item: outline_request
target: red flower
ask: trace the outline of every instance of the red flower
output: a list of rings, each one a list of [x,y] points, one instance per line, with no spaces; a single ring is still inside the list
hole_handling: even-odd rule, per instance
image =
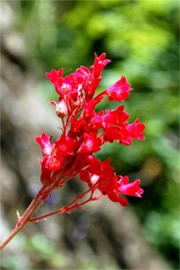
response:
[[[56,102],[52,101],[50,101],[50,104],[56,107],[56,113],[58,117],[62,118],[66,116],[67,116],[68,112],[68,109],[66,104],[64,100],[62,100],[57,104]]]
[[[51,136],[48,137],[46,134],[47,133],[42,133],[41,137],[36,137],[35,139],[40,145],[42,149],[43,154],[46,155],[51,155],[52,151],[52,146],[50,142],[51,138]]]
[[[63,164],[62,161],[62,157],[51,156],[49,157],[45,160],[45,168],[52,172],[54,172],[61,169]]]
[[[95,78],[94,80],[89,81],[89,82],[86,88],[86,100],[87,100],[89,101],[93,96],[99,84],[102,79],[100,76],[99,78]]]
[[[140,140],[144,140],[145,137],[144,136],[142,133],[144,131],[145,127],[145,125],[144,124],[139,122],[139,119],[136,119],[134,123],[128,125],[127,128],[127,129],[130,133],[132,137],[137,139]]]
[[[130,96],[129,91],[133,89],[130,86],[130,85],[127,80],[123,75],[120,80],[119,80],[114,84],[108,88],[106,89],[109,100],[123,101]]]
[[[108,194],[108,196],[111,201],[120,203],[122,206],[126,207],[128,203],[126,199],[124,197],[117,193],[112,191],[111,190]]]
[[[113,125],[121,125],[129,118],[129,114],[125,112],[124,111],[124,106],[122,105],[120,106],[114,110],[110,111],[111,110],[105,110],[105,114],[103,118],[105,127],[111,127]]]
[[[114,168],[110,164],[110,160],[101,161],[92,155],[101,150],[101,146],[107,142],[112,142],[116,140],[119,144],[130,145],[134,139],[143,140],[144,137],[142,133],[145,127],[137,118],[134,123],[128,124],[129,114],[124,111],[124,106],[122,105],[113,110],[106,109],[105,111],[96,112],[96,107],[107,94],[109,100],[119,101],[123,101],[130,95],[128,91],[133,90],[124,75],[114,84],[94,97],[94,94],[102,78],[101,74],[104,68],[111,60],[105,58],[107,54],[103,53],[99,56],[95,55],[95,59],[93,65],[89,68],[81,65],[75,72],[63,78],[63,68],[58,71],[53,70],[46,75],[53,84],[58,95],[59,104],[54,101],[49,102],[56,107],[56,113],[61,122],[62,133],[52,146],[50,140],[52,139],[44,133],[35,139],[41,146],[44,158],[41,162],[41,181],[43,185],[47,185],[50,188],[60,186],[74,176],[79,175],[81,180],[88,184],[91,195],[89,200],[94,200],[100,197],[93,197],[94,192],[98,190],[101,195],[106,195],[111,200],[125,206],[127,205],[127,201],[122,195],[139,197],[143,194],[143,190],[140,186],[139,178],[130,184],[128,177],[120,177],[114,172]],[[86,192],[77,196],[77,200],[87,194]],[[67,212],[73,210],[71,203],[71,209],[67,208]],[[78,205],[80,204],[75,203],[74,208]]]
[[[95,113],[94,109],[96,105],[100,103],[100,102],[103,98],[103,96],[99,96],[99,97],[95,99],[91,99],[91,100],[87,102],[85,100],[83,111],[83,118],[87,121],[91,120],[95,114]]]
[[[143,193],[144,192],[142,188],[140,188],[141,181],[138,179],[133,182],[134,183],[129,183],[129,179],[126,175],[125,177],[121,177],[120,181],[118,182],[119,186],[118,191],[119,189],[119,192],[124,194],[126,195],[133,196],[141,198],[141,196]]]
[[[70,136],[75,137],[81,136],[84,132],[85,128],[85,124],[86,124],[85,120],[82,118],[76,119],[73,115],[71,118],[71,127],[69,133]]]
[[[84,140],[79,150],[82,153],[91,153],[96,152],[100,150],[100,147],[102,143],[100,139],[98,137],[97,139],[97,134],[95,133],[87,134],[86,132],[84,135]]]
[[[103,53],[98,57],[96,53],[95,54],[95,58],[93,66],[91,68],[92,72],[94,76],[94,78],[98,78],[101,74],[102,71],[107,64],[111,62],[112,61],[108,59],[104,59],[106,58],[106,53]]]
[[[60,156],[68,155],[72,155],[74,154],[74,150],[76,142],[76,140],[70,137],[63,134],[62,135],[55,143],[55,150],[57,155]]]
[[[96,127],[99,131],[100,128],[103,128],[104,124],[103,125],[104,117],[103,119],[104,113],[103,111],[98,112],[100,113],[95,113],[93,118],[92,116],[91,122],[92,126]]]
[[[62,68],[58,71],[54,70],[53,68],[49,74],[47,71],[46,75],[49,80],[54,84],[56,84],[57,80],[62,77],[63,73],[63,68]]]
[[[41,174],[40,181],[41,181],[43,185],[45,185],[51,182],[51,171],[46,168],[46,165],[47,157],[43,157],[45,158],[41,161],[40,160],[41,166]]]
[[[101,163],[101,172],[99,181],[99,185],[98,187],[104,194],[109,193],[109,191],[112,187],[114,184],[114,176],[113,172],[114,168],[108,163],[110,163],[110,159],[109,159],[105,160],[105,161]]]

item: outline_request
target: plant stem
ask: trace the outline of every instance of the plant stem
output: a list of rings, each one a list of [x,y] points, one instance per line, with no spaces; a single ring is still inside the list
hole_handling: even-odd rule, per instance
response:
[[[9,235],[0,245],[0,250],[1,250],[13,239],[16,234],[20,231],[28,224],[30,219],[35,212],[40,206],[43,202],[43,201],[38,198],[38,194],[33,200],[23,215],[23,216],[19,218],[15,227],[11,233]]]
[[[62,208],[48,214],[45,214],[45,215],[34,218],[31,218],[29,221],[29,223],[33,223],[38,222],[43,219],[45,220],[46,218],[51,216],[65,212],[65,210],[63,206]]]
[[[92,191],[90,197],[86,200],[80,203],[77,203],[78,200],[81,199],[81,196],[76,196],[74,200],[72,201],[67,205],[55,211],[38,217],[32,218],[30,218],[29,223],[39,222],[40,220],[44,219],[44,220],[48,217],[59,214],[64,213],[68,213],[70,211],[74,210],[75,208],[79,209],[77,208],[83,207],[81,206],[87,203],[87,202],[100,199],[103,195],[104,196],[102,193],[94,197],[93,196],[94,191]],[[86,194],[89,190],[83,193],[85,196]]]
[[[18,213],[18,220],[15,227],[11,233],[9,235],[0,245],[0,251],[13,239],[16,234],[24,228],[27,224],[37,222],[50,216],[58,214],[65,212],[70,212],[74,209],[81,208],[83,205],[92,200],[96,200],[100,198],[104,194],[100,194],[97,196],[93,197],[94,192],[96,188],[97,184],[95,182],[95,184],[91,186],[91,187],[81,194],[76,196],[70,203],[56,211],[50,213],[39,217],[32,218],[33,215],[40,206],[40,205],[45,201],[41,199],[43,194],[49,193],[53,190],[54,186],[52,187],[47,190],[47,186],[43,186],[32,201],[31,203],[24,213],[20,218]],[[89,192],[91,193],[89,198],[84,201],[77,203],[77,202],[86,196]]]

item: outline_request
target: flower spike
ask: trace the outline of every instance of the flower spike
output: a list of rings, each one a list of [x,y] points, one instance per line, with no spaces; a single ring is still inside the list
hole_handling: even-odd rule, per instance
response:
[[[93,65],[89,67],[81,66],[72,74],[63,77],[63,67],[57,71],[53,69],[45,74],[53,85],[58,95],[58,102],[52,101],[49,103],[54,106],[61,126],[60,128],[61,132],[55,142],[51,144],[51,137],[43,132],[41,136],[34,138],[42,149],[41,172],[40,179],[42,186],[33,200],[25,212],[21,217],[18,213],[18,220],[15,228],[5,241],[0,246],[1,250],[23,227],[29,223],[37,222],[50,216],[62,213],[70,213],[75,209],[82,209],[85,204],[91,201],[95,201],[105,196],[112,201],[121,204],[124,208],[128,203],[125,196],[132,196],[140,198],[144,191],[140,186],[141,181],[138,179],[130,183],[128,176],[120,176],[115,173],[113,167],[110,163],[110,159],[103,161],[97,159],[95,155],[106,142],[112,143],[116,140],[119,144],[132,145],[133,139],[144,140],[143,132],[146,126],[137,119],[132,123],[128,123],[129,114],[124,111],[124,104],[113,110],[108,109],[97,112],[95,107],[103,100],[104,96],[108,97],[109,101],[114,101],[121,102],[130,96],[129,92],[132,88],[124,75],[117,81],[99,94],[95,96],[95,92],[102,78],[103,69],[112,61],[106,58],[106,53],[102,53],[99,57],[95,52],[95,57]],[[32,217],[36,211],[51,194],[52,191],[63,186],[68,181],[78,176],[88,187],[83,193],[79,194],[69,203],[53,212],[37,217]]]

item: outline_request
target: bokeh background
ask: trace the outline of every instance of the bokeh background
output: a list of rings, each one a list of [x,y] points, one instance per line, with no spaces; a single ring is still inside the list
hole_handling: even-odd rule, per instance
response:
[[[70,216],[66,214],[50,218],[46,221],[28,226],[6,247],[1,256],[1,269],[160,269],[179,269],[179,254],[180,224],[179,219],[178,120],[178,94],[179,86],[178,65],[179,5],[177,0],[138,0],[52,1],[41,0],[35,1],[1,1],[0,19],[1,27],[1,151],[1,227],[0,240],[4,239],[16,223],[16,209],[23,213],[40,185],[39,180],[39,165],[36,157],[41,156],[40,149],[32,139],[43,131],[57,137],[59,123],[48,101],[57,97],[53,88],[45,76],[44,72],[65,67],[65,74],[69,74],[81,65],[91,65],[94,57],[93,52],[99,53],[105,52],[112,61],[103,72],[103,79],[99,89],[107,87],[118,79],[124,74],[134,89],[125,104],[126,111],[131,115],[131,121],[138,117],[147,127],[145,131],[146,141],[135,141],[131,147],[114,144],[106,144],[98,157],[103,160],[110,157],[117,172],[122,175],[129,175],[131,179],[141,178],[145,192],[142,200],[130,197],[127,209],[106,200],[88,205],[84,211],[75,211]],[[40,212],[45,213],[54,210],[82,189],[77,179],[73,179],[65,188],[52,194],[51,198]],[[112,108],[118,104],[108,104],[105,100],[100,108]]]

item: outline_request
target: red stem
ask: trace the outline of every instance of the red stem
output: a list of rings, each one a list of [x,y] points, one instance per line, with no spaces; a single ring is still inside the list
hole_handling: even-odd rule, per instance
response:
[[[46,187],[44,185],[39,191],[35,197],[32,201],[29,206],[24,213],[23,216],[19,217],[15,227],[5,240],[0,244],[0,250],[1,250],[9,243],[11,239],[13,239],[15,235],[25,227],[29,222],[32,216],[40,206],[43,202],[43,201],[41,198]]]
[[[11,239],[13,239],[16,234],[20,231],[28,224],[30,219],[35,212],[40,206],[43,202],[42,200],[41,200],[36,196],[31,203],[25,212],[22,217],[19,218],[15,227],[11,233],[9,235],[0,245],[0,250],[1,250],[9,243]]]
[[[53,212],[34,218],[32,218],[28,221],[31,223],[38,222],[43,219],[46,219],[48,217],[65,212],[68,213],[70,211],[71,211],[76,208],[80,208],[83,205],[92,200],[97,200],[104,195],[102,193],[97,196],[96,195],[93,199],[93,195],[96,188],[96,184],[95,184],[86,191],[80,195],[77,195],[70,203],[63,207]],[[91,193],[90,197],[86,200],[78,204],[76,202],[84,197],[88,192],[92,192]]]
[[[101,92],[96,96],[95,97],[94,99],[96,99],[103,95],[105,95],[107,90],[106,89]]]

